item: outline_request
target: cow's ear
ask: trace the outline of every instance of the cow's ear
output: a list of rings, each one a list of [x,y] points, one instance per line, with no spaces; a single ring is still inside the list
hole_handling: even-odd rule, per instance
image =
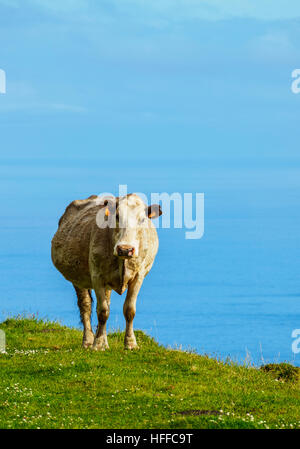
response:
[[[147,214],[148,218],[153,219],[159,217],[161,214],[162,216],[162,211],[160,207],[160,205],[156,204],[152,205],[148,206],[150,207],[146,207],[146,216]]]

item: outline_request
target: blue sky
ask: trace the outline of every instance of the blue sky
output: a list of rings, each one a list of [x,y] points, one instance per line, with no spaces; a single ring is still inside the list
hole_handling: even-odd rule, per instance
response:
[[[7,73],[7,95],[0,95],[1,145],[5,150],[3,157],[15,158],[36,158],[98,156],[101,146],[103,158],[113,154],[127,157],[157,159],[172,157],[177,158],[247,158],[258,157],[298,160],[299,152],[295,143],[299,139],[298,120],[300,109],[300,97],[291,93],[291,71],[300,66],[300,3],[295,1],[285,1],[183,0],[103,0],[0,0],[0,67]]]

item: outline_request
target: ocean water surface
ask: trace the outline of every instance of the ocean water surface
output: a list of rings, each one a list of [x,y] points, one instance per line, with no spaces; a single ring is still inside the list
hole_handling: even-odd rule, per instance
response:
[[[158,229],[160,247],[154,266],[144,282],[138,300],[134,326],[147,332],[164,345],[179,346],[224,359],[228,357],[241,363],[249,360],[256,364],[271,362],[288,361],[300,366],[300,355],[292,352],[292,331],[300,327],[300,272],[299,267],[300,165],[259,160],[249,162],[184,160],[170,161],[136,161],[134,168],[126,160],[120,161],[93,159],[50,158],[46,159],[10,159],[6,156],[0,167],[2,199],[0,232],[1,246],[0,260],[1,278],[0,319],[20,313],[37,313],[42,318],[54,319],[71,326],[80,326],[75,293],[72,287],[52,265],[50,254],[51,242],[59,218],[70,201],[107,191],[117,194],[119,184],[127,184],[129,192],[143,192],[148,195],[152,192],[200,192],[205,194],[205,234],[200,240],[185,240],[185,229]],[[113,293],[108,329],[125,328],[122,307],[125,297]],[[95,303],[92,323],[96,326]]]

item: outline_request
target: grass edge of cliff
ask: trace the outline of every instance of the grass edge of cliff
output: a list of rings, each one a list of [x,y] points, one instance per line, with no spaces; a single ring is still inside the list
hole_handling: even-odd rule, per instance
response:
[[[65,428],[142,429],[251,428],[300,428],[300,392],[299,369],[289,364],[270,364],[259,369],[222,361],[190,352],[166,348],[141,331],[135,331],[140,350],[128,351],[123,349],[124,332],[115,332],[108,334],[110,349],[104,352],[98,352],[81,349],[82,330],[69,328],[58,323],[34,318],[15,317],[6,319],[0,325],[6,336],[6,352],[0,355],[0,428]]]

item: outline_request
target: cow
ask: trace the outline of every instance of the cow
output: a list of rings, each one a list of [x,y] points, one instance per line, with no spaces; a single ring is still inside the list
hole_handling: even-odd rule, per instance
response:
[[[52,260],[54,265],[66,279],[72,283],[76,291],[81,320],[84,328],[82,346],[86,348],[103,351],[109,347],[107,338],[106,325],[110,310],[110,299],[112,290],[121,295],[127,290],[123,311],[126,322],[125,338],[124,343],[125,349],[134,349],[138,348],[133,329],[133,320],[135,316],[137,297],[145,277],[149,273],[158,250],[158,238],[155,226],[151,220],[161,215],[162,211],[158,204],[147,206],[137,194],[129,194],[122,197],[101,197],[93,195],[83,200],[76,200],[69,204],[59,221],[58,229],[52,240],[51,251]],[[98,324],[95,336],[91,328],[92,292],[94,289],[97,300],[97,312]]]

